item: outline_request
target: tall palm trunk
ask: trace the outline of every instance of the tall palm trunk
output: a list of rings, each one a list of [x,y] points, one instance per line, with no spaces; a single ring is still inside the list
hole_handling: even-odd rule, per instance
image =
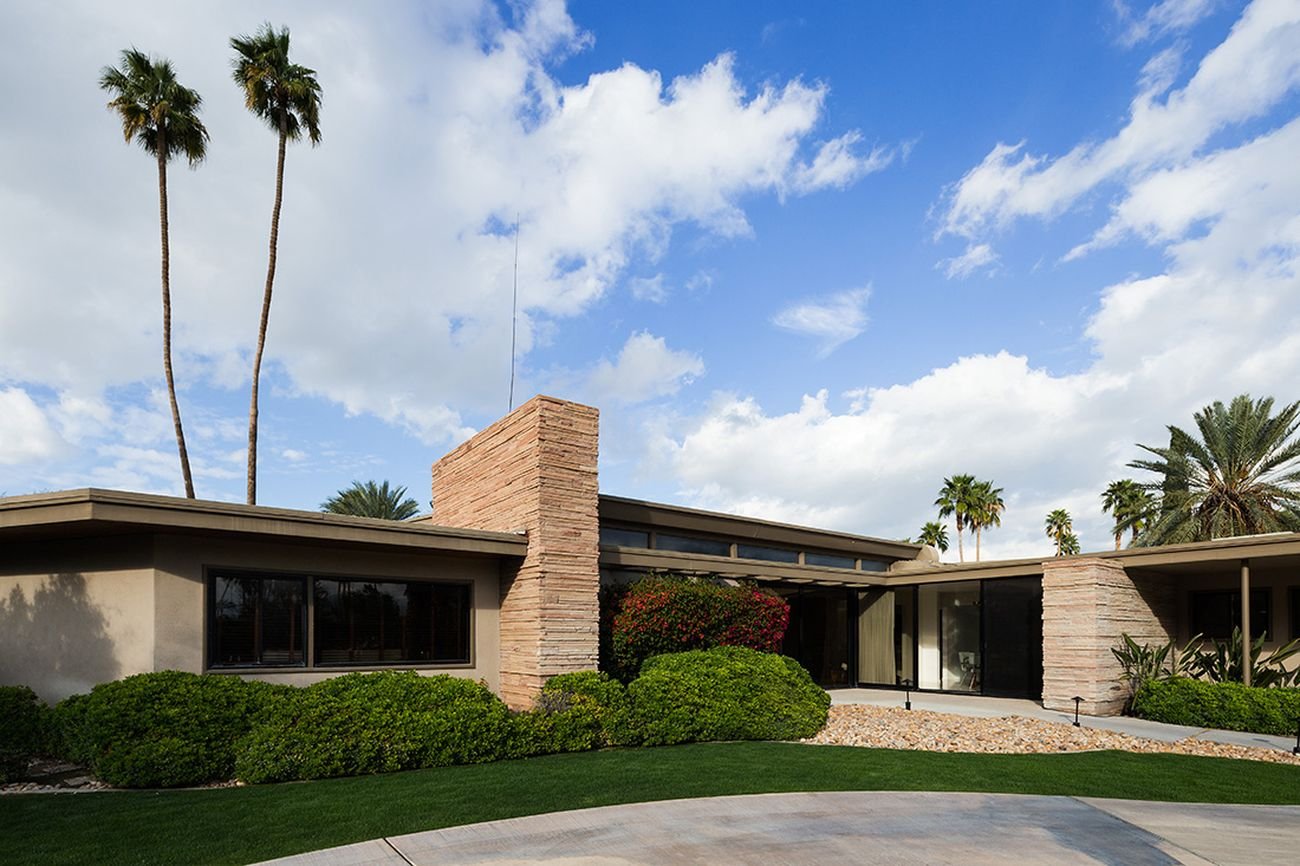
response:
[[[169,227],[166,170],[166,148],[165,133],[160,130],[158,137],[159,210],[160,216],[162,305],[163,309],[163,361],[165,378],[178,448],[186,496],[193,499],[195,494],[175,388],[171,356],[171,314],[169,272]]]
[[[256,476],[258,421],[258,403],[259,381],[269,316],[276,265],[278,237],[278,226],[281,210],[283,179],[287,137],[287,119],[282,113],[280,123],[275,194],[271,223],[268,264],[252,376],[247,458],[247,504],[256,504]]]
[[[976,563],[980,561],[981,552],[981,546],[982,526],[977,525],[974,529],[976,549],[975,558]]]
[[[963,526],[962,520],[955,520],[958,539],[959,551],[959,562],[964,562]]]
[[[1121,530],[1117,530],[1114,537],[1115,546],[1115,550],[1117,551],[1121,550],[1122,544],[1122,539],[1123,531]]]

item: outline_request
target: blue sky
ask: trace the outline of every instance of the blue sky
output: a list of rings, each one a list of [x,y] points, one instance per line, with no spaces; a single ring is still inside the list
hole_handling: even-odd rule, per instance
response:
[[[308,509],[353,479],[389,479],[426,501],[430,462],[507,408],[513,222],[520,223],[519,398],[543,391],[602,408],[602,490],[899,538],[917,532],[945,475],[971,471],[1006,488],[1005,524],[985,538],[986,557],[1048,553],[1042,515],[1060,506],[1073,512],[1086,550],[1111,543],[1097,495],[1139,451],[1208,402],[1246,392],[1294,401],[1300,365],[1300,171],[1300,3],[1197,0],[1107,4],[459,3],[351,4],[7,4],[0,12],[8,79],[24,81],[9,115],[30,118],[0,137],[0,493],[97,485],[177,494],[181,487],[159,365],[156,184],[150,160],[124,144],[94,80],[128,44],[172,58],[183,81],[201,91],[212,143],[203,167],[171,169],[172,270],[180,399],[201,498],[241,500],[249,365],[262,280],[275,142],[244,110],[228,74],[228,37],[269,20],[291,27],[296,60],[317,69],[325,94],[322,146],[289,151],[279,268],[262,396],[259,501]]]

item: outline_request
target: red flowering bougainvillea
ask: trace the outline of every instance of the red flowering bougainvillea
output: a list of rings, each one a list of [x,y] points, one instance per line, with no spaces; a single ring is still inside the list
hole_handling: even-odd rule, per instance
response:
[[[611,659],[615,674],[625,679],[635,677],[645,659],[655,655],[724,646],[741,646],[765,652],[779,652],[789,620],[789,605],[773,592],[747,585],[736,586],[672,576],[656,576],[640,581],[612,600]]]

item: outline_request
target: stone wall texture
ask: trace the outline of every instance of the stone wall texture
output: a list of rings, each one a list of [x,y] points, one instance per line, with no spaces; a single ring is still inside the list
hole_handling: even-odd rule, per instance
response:
[[[1128,688],[1120,679],[1121,668],[1111,652],[1126,632],[1139,643],[1165,644],[1177,634],[1177,596],[1173,579],[1162,575],[1130,576],[1121,565],[1108,560],[1067,558],[1045,562],[1043,578],[1043,704],[1050,709],[1074,711],[1074,696],[1082,697],[1081,712],[1091,715],[1113,715],[1121,712],[1128,696]]]
[[[488,427],[435,463],[431,474],[435,523],[449,526],[502,531],[526,530],[529,537],[528,554],[516,569],[507,563],[501,576],[500,638],[500,694],[513,708],[527,707],[548,677],[561,673],[596,668],[598,659],[598,411],[594,408],[539,395]]]

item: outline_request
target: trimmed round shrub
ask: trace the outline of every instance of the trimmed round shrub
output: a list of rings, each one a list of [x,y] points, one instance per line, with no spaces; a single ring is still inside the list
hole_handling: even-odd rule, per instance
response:
[[[719,740],[793,740],[814,736],[827,722],[830,697],[794,659],[741,647],[718,648],[657,656],[645,661],[640,676],[629,685],[631,723],[647,745]]]
[[[590,699],[578,696],[559,702],[550,700],[540,695],[536,706],[533,710],[512,714],[511,727],[503,757],[518,758],[565,752],[588,751],[603,745],[603,731],[598,708]]]
[[[621,745],[635,745],[639,740],[631,726],[629,715],[630,705],[626,688],[620,681],[603,672],[583,671],[554,676],[547,681],[537,700],[537,708],[561,711],[584,701],[594,714],[599,728],[598,746]]]
[[[0,686],[0,783],[20,780],[25,777],[29,760],[46,752],[49,709],[28,686]]]
[[[483,684],[446,675],[424,677],[412,671],[344,675],[298,689],[265,713],[237,746],[236,775],[240,780],[255,783],[369,774],[428,767],[486,762],[505,757],[512,728],[510,710]]]
[[[655,655],[722,646],[739,646],[770,653],[779,652],[789,620],[789,605],[772,591],[748,585],[733,586],[721,583],[668,576],[647,578],[631,586],[613,600],[610,645],[612,671],[624,680],[636,676],[645,660]]]
[[[195,785],[232,778],[234,767],[234,742],[249,730],[252,720],[290,688],[225,676],[166,671],[142,674],[95,686],[89,695],[64,701],[55,713],[67,756],[86,764],[101,780],[118,787],[171,787]]]
[[[1171,724],[1289,736],[1295,735],[1300,721],[1300,688],[1252,687],[1230,682],[1212,682],[1180,677],[1161,680],[1150,680],[1139,687],[1133,699],[1133,713],[1138,717]]]

